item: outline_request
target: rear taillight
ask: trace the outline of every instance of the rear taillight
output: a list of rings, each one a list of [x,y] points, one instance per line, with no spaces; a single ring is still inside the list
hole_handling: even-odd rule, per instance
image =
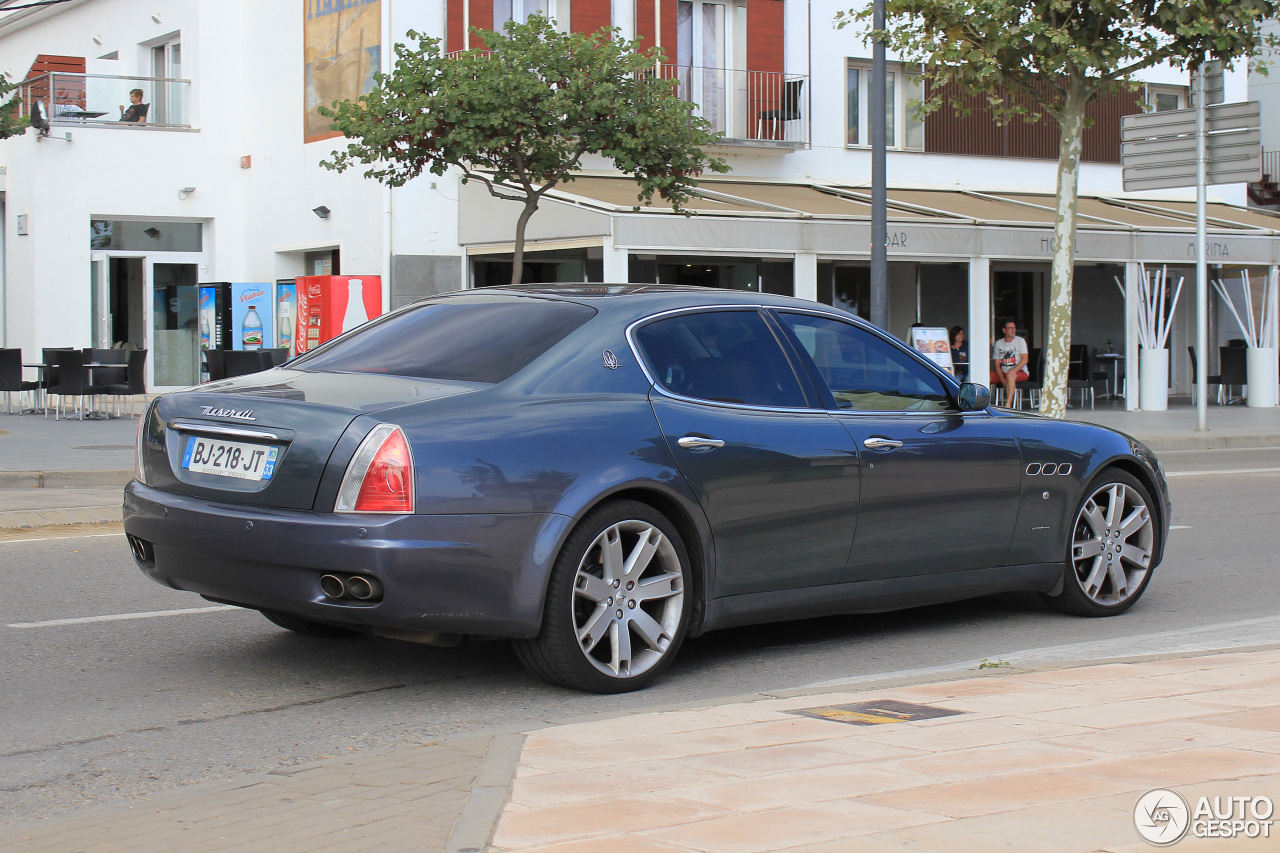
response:
[[[412,458],[406,438],[400,428],[389,424],[379,424],[369,433],[358,448],[344,476],[335,506],[335,512],[412,514],[414,510],[414,475]]]

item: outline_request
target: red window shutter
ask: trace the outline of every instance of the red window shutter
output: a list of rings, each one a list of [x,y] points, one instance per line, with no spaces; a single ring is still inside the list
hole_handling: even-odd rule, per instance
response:
[[[447,11],[445,52],[451,52],[463,49],[463,4],[469,0],[448,0]],[[471,28],[493,29],[493,7],[492,0],[471,0],[469,24]],[[475,48],[483,46],[479,39],[472,37],[469,47]]]
[[[570,24],[572,31],[588,34],[592,34],[604,27],[612,26],[611,13],[611,0],[573,0],[571,9]]]
[[[676,16],[677,0],[659,0],[661,4],[661,26],[662,30],[661,45],[668,63],[675,63],[676,41]],[[655,11],[654,6],[655,0],[636,0],[636,15],[637,37],[641,43],[641,49],[645,51],[654,46]]]
[[[780,72],[785,71],[784,2],[780,0],[747,0],[747,70]]]

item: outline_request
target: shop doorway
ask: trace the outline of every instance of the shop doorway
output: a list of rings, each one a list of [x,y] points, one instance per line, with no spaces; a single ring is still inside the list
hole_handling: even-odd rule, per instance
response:
[[[166,253],[156,256],[94,252],[91,256],[91,339],[96,348],[145,349],[149,350],[147,383],[149,389],[164,390],[197,384],[199,376],[199,360],[197,314],[199,273],[203,255],[186,253]]]

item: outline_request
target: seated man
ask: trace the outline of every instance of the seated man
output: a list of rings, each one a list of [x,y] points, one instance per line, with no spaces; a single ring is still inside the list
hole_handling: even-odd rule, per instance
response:
[[[118,121],[130,123],[145,123],[150,104],[143,104],[142,99],[144,94],[142,89],[136,88],[130,91],[130,97],[131,105],[126,109],[122,104],[120,107],[121,117]]]
[[[1017,381],[1028,381],[1029,376],[1024,368],[1028,364],[1029,353],[1025,340],[1016,334],[1017,328],[1016,323],[1010,320],[1003,324],[1003,338],[996,340],[992,352],[992,368],[990,379],[993,388],[1001,385],[1005,391],[1005,406],[1012,406]]]

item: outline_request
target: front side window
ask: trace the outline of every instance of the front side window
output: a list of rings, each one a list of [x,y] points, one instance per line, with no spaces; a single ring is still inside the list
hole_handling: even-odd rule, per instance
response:
[[[886,71],[886,147],[920,151],[923,147],[923,121],[916,116],[917,105],[923,100],[923,79],[918,73],[908,73],[906,68],[900,65],[891,65]],[[867,146],[872,145],[870,119],[871,65],[851,62],[846,67],[846,145],[851,146]]]
[[[804,394],[778,342],[760,315],[754,311],[710,311],[679,315],[643,326],[636,333],[636,339],[657,382],[672,394],[710,401],[775,408],[803,408],[806,404]]]
[[[940,412],[952,409],[950,397],[941,379],[909,356],[878,337],[853,325],[831,318],[782,312],[778,315],[790,329],[813,361],[840,409],[886,412],[902,411],[923,412]]]
[[[528,18],[536,14],[552,20],[558,30],[567,30],[567,23],[562,27],[558,17],[568,18],[568,3],[563,3],[565,15],[557,16],[556,0],[494,0],[493,11],[494,29],[500,32],[506,33],[508,23],[513,22],[522,24],[527,22]]]
[[[373,373],[461,382],[497,383],[509,378],[595,315],[595,309],[575,303],[548,300],[514,299],[489,301],[463,298],[424,303],[387,315],[290,363],[290,367],[308,371]]]

